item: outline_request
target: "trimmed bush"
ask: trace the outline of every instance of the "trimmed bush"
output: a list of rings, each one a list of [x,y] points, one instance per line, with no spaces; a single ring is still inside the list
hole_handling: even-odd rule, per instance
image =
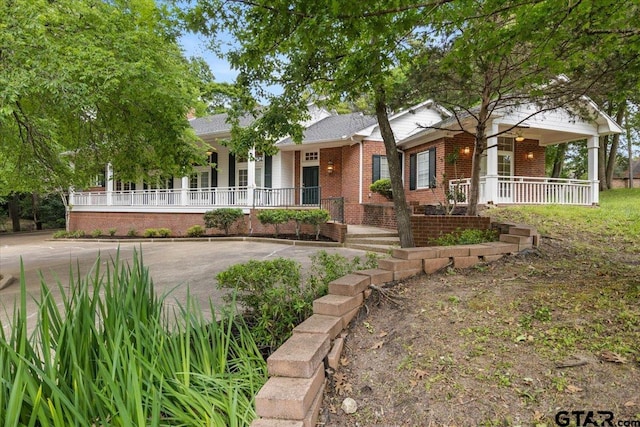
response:
[[[316,240],[319,240],[320,226],[330,220],[330,215],[328,211],[323,209],[317,209],[313,210],[304,211],[305,215],[303,217],[302,222],[314,226],[315,230],[315,234]]]
[[[392,193],[391,182],[389,178],[384,178],[376,181],[372,183],[369,187],[370,191],[380,194],[384,196],[391,201],[392,197]]]
[[[266,209],[264,210],[260,210],[257,215],[258,220],[264,225],[273,225],[275,233],[274,236],[277,238],[279,234],[279,226],[283,224],[288,222],[291,218],[291,210],[281,209]]]
[[[108,230],[109,236],[114,237],[117,231],[117,229],[116,228],[111,228]]]
[[[134,228],[130,228],[127,233],[127,236],[130,237],[136,237],[137,235],[137,230]]]
[[[149,228],[144,230],[143,236],[146,238],[150,238],[157,237],[158,235],[158,230],[154,228]]]
[[[204,235],[205,230],[202,226],[198,225],[194,225],[194,226],[188,228],[187,231],[187,236],[190,237],[200,237]]]
[[[240,208],[221,208],[214,210],[205,212],[204,217],[205,226],[208,228],[215,228],[225,230],[225,235],[229,235],[230,227],[245,215]]]
[[[58,230],[60,231],[56,231],[53,235],[53,238],[56,239],[66,238],[70,237],[70,233],[65,230]]]
[[[159,228],[157,231],[159,237],[166,238],[171,236],[171,230],[168,228]]]
[[[94,238],[97,238],[101,236],[102,235],[102,231],[100,229],[96,229],[91,232],[91,236]]]

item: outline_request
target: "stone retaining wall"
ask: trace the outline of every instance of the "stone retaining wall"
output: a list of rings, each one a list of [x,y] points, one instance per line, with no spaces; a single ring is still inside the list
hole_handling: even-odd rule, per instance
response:
[[[330,283],[328,295],[316,299],[313,304],[313,315],[294,328],[292,337],[288,340],[267,359],[269,379],[255,397],[256,412],[259,418],[252,423],[252,427],[312,427],[316,425],[322,403],[326,381],[325,368],[337,369],[344,342],[347,327],[371,292],[369,285],[379,285],[423,273],[432,274],[448,266],[455,268],[468,268],[482,262],[492,262],[506,255],[517,253],[539,244],[539,235],[535,229],[526,226],[508,225],[508,233],[500,235],[500,241],[473,245],[419,247],[393,250],[392,258],[379,260],[379,268],[359,271],[342,277]]]

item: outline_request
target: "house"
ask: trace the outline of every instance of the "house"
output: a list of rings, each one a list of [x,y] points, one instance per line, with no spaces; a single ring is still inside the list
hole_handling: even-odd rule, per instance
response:
[[[153,227],[167,227],[180,234],[193,224],[202,224],[202,214],[208,210],[229,206],[240,207],[251,217],[251,211],[276,207],[323,207],[330,210],[334,219],[349,224],[371,224],[393,227],[392,206],[384,197],[369,190],[370,183],[388,175],[385,147],[375,118],[358,113],[337,114],[310,104],[310,119],[304,124],[303,144],[295,144],[289,137],[277,142],[278,153],[270,157],[254,152],[244,157],[235,157],[220,141],[229,138],[231,128],[224,114],[195,119],[190,122],[199,137],[211,147],[210,156],[215,167],[198,167],[191,177],[176,177],[158,185],[113,182],[113,171],[108,166],[104,188],[70,194],[70,229],[75,230],[107,229],[117,224],[141,230]],[[494,110],[488,129],[489,135],[504,132],[501,136],[490,138],[481,167],[480,204],[542,204],[547,203],[589,205],[598,204],[597,157],[599,136],[623,131],[613,120],[588,100],[593,120],[583,120],[561,108],[531,116],[535,111],[535,106],[525,104],[513,109]],[[468,194],[474,138],[470,134],[460,131],[460,123],[466,131],[473,133],[474,125],[470,118],[463,118],[459,124],[450,112],[431,99],[390,116],[402,166],[407,200],[412,205],[436,204],[443,200],[445,188],[452,185]],[[545,146],[587,138],[589,150],[589,180],[550,179],[545,177]],[[243,117],[241,125],[250,125],[250,120]]]
[[[630,188],[629,181],[629,168],[620,173],[614,173],[614,176],[612,180],[612,188]],[[631,168],[633,179],[633,188],[640,188],[640,159],[635,159],[637,160],[632,161]]]

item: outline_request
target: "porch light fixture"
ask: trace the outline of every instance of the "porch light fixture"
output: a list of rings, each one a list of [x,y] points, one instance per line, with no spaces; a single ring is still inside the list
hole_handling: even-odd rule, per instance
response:
[[[329,160],[328,163],[327,168],[327,172],[328,174],[332,174],[334,171],[334,165],[332,160]]]
[[[528,152],[526,156],[528,158],[526,159],[533,160],[534,158],[534,153],[532,152]]]
[[[515,140],[517,142],[522,142],[526,139],[525,138],[522,133],[522,131],[518,131],[516,135]]]
[[[465,155],[469,155],[470,153],[470,148],[471,147],[467,146],[463,148],[462,153]]]

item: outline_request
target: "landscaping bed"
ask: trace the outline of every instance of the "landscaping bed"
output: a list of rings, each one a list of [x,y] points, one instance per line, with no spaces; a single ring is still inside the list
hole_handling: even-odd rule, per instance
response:
[[[450,269],[439,275],[421,276],[398,283],[394,290],[402,299],[401,306],[369,302],[353,325],[347,337],[339,369],[334,373],[327,388],[321,420],[328,426],[380,425],[465,426],[528,426],[583,425],[589,410],[598,426],[612,413],[615,421],[640,423],[640,262],[640,191],[603,193],[601,208],[559,207],[510,208],[489,211],[498,220],[524,223],[537,227],[543,236],[539,250],[504,259],[489,265],[458,271]],[[340,406],[346,397],[354,398],[359,407],[353,415],[346,415]]]

